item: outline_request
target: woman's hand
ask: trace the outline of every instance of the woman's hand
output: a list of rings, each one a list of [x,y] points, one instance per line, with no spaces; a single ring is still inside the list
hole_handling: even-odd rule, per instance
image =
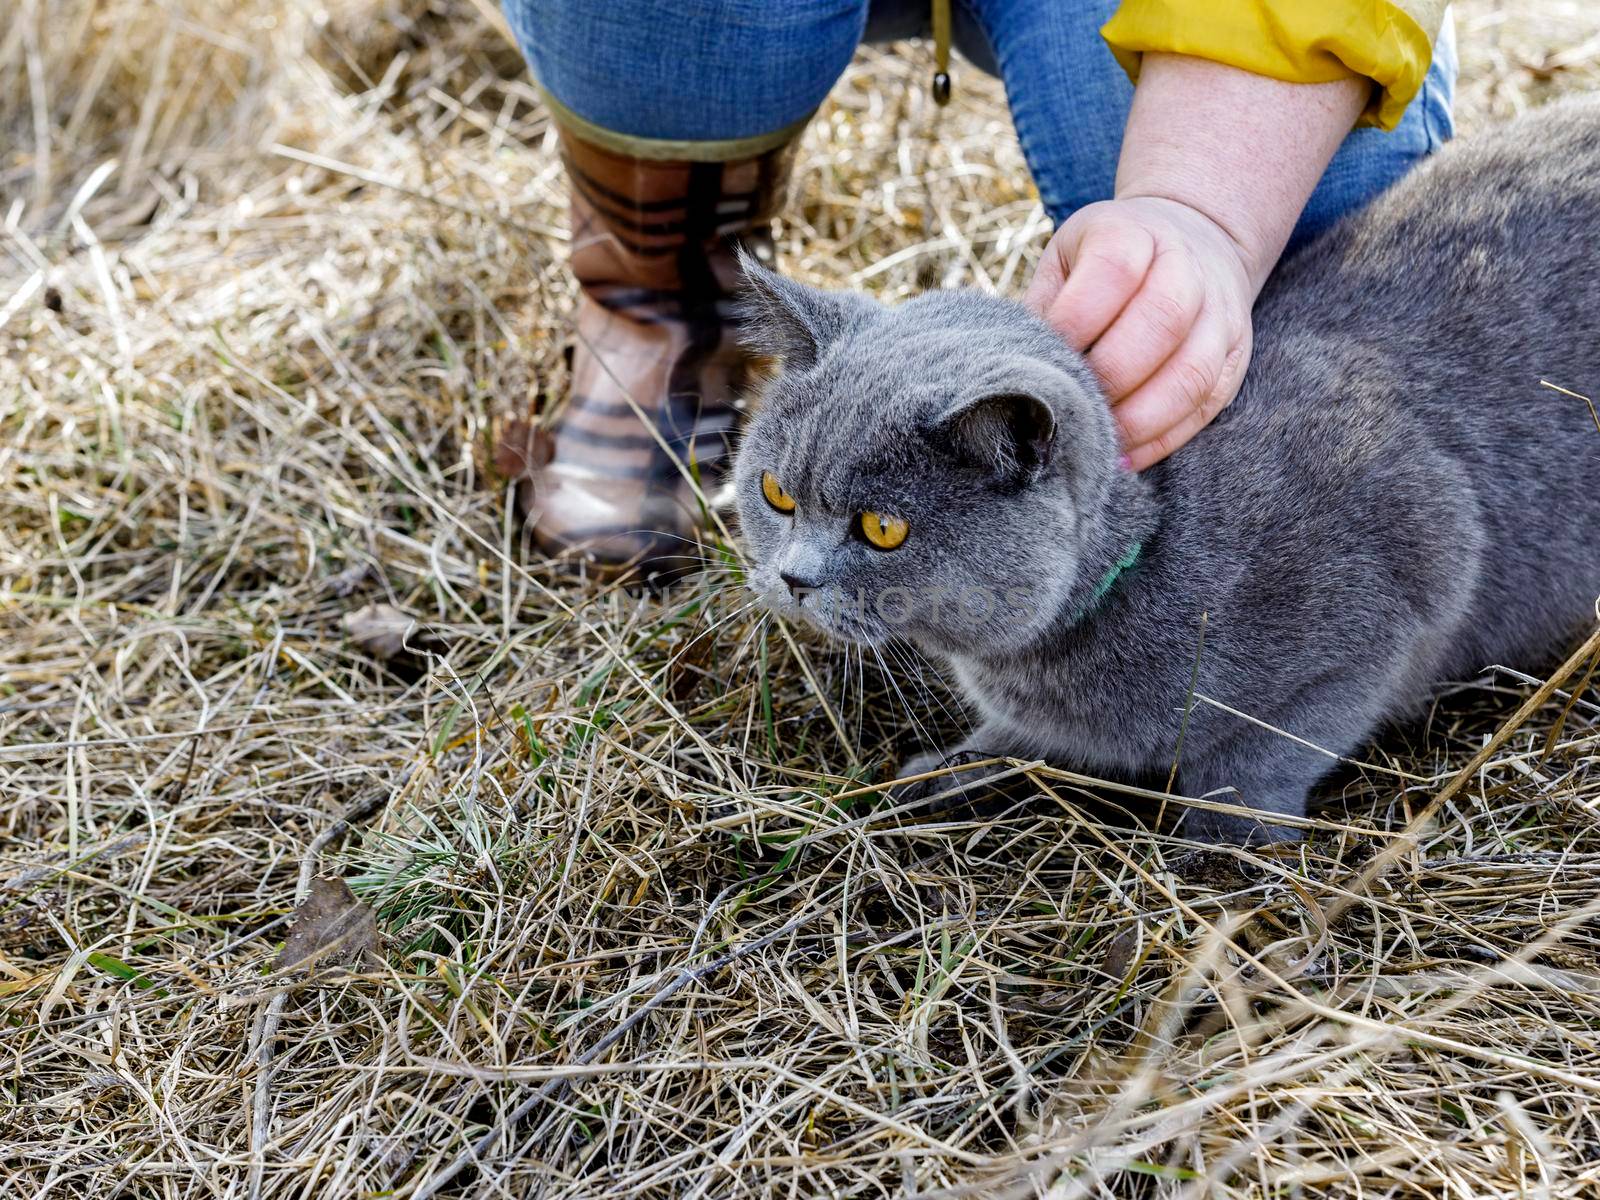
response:
[[[1251,354],[1250,310],[1256,293],[1242,249],[1213,219],[1173,199],[1139,196],[1088,205],[1072,215],[1050,240],[1028,291],[1025,302],[1086,357],[1112,403],[1127,470],[1141,470],[1167,456],[1203,428],[1236,395]]]
[[[1199,432],[1237,394],[1251,353],[1250,309],[1324,170],[1366,104],[1372,84],[1359,76],[1318,84],[1287,83],[1185,55],[1145,53],[1123,141],[1113,200],[1087,206],[1072,215],[1052,237],[1028,291],[1026,303],[1083,353],[1103,383],[1121,434],[1125,466],[1138,471],[1167,456]]]

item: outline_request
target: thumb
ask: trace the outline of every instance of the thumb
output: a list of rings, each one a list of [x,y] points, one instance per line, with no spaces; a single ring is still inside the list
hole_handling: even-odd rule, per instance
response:
[[[1052,237],[1043,252],[1023,299],[1024,307],[1040,318],[1047,318],[1051,305],[1064,286],[1069,270],[1069,261],[1075,251],[1078,235],[1070,218]]]

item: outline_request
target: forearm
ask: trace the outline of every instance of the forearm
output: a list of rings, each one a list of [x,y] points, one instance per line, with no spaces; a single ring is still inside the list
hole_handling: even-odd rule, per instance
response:
[[[1117,198],[1156,197],[1179,202],[1209,217],[1238,245],[1253,288],[1258,291],[1277,261],[1307,201],[1333,155],[1367,104],[1372,84],[1362,77],[1315,84],[1287,83],[1198,58],[1151,53],[1144,56],[1123,143],[1115,185]]]

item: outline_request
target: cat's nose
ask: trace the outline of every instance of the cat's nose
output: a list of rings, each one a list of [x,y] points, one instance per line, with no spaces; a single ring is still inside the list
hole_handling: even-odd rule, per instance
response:
[[[804,591],[816,590],[817,582],[788,571],[780,572],[780,577],[787,586],[792,595],[797,595]]]

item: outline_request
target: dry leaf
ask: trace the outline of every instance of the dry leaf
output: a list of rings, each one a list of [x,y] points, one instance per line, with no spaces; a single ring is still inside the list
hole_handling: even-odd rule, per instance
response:
[[[51,889],[33,896],[18,897],[0,904],[0,954],[36,951],[62,944],[57,926],[49,920],[50,909],[62,910],[63,898],[59,890]]]
[[[417,648],[407,644],[407,639],[417,628],[416,620],[393,606],[375,602],[345,615],[342,622],[346,634],[355,645],[365,652],[380,660],[388,660],[405,651]]]
[[[1137,925],[1131,925],[1114,936],[1106,948],[1101,969],[1108,978],[1124,982],[1140,946],[1140,931]]]
[[[510,419],[504,424],[496,441],[494,457],[495,468],[505,479],[515,481],[531,480],[537,477],[539,470],[551,461],[554,453],[554,436],[547,428],[522,419]]]
[[[684,705],[690,700],[707,673],[706,669],[715,648],[715,642],[702,632],[691,635],[692,640],[676,652],[668,662],[667,675],[669,696],[675,705]]]
[[[526,521],[535,521],[539,514],[540,479],[543,467],[553,459],[555,444],[554,435],[545,427],[520,419],[510,419],[503,424],[495,443],[494,464],[496,471],[504,478],[515,483],[515,507]]]
[[[341,598],[349,596],[364,582],[371,572],[371,565],[365,562],[358,562],[326,578],[324,586],[329,593],[336,597]]]
[[[308,896],[295,910],[287,939],[275,965],[277,971],[313,968],[358,961],[377,963],[379,938],[375,912],[354,895],[343,879],[318,877],[313,879]]]

